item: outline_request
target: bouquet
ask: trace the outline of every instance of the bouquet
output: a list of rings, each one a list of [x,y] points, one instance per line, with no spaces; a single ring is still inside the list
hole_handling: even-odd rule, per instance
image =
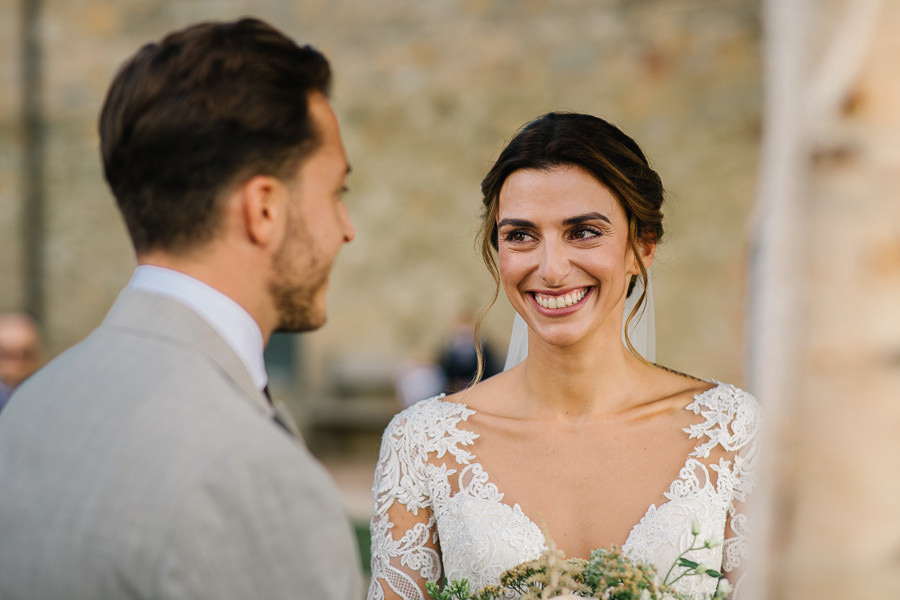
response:
[[[679,555],[662,579],[653,566],[631,560],[617,547],[593,549],[589,560],[574,558],[567,559],[545,531],[546,548],[539,558],[522,563],[501,573],[499,585],[490,585],[472,593],[466,579],[449,581],[442,589],[434,580],[427,582],[426,587],[429,595],[436,600],[504,600],[512,595],[525,600],[545,600],[562,595],[570,595],[607,600],[691,600],[688,596],[675,592],[672,585],[684,577],[710,577],[720,580],[712,600],[725,600],[732,589],[720,572],[687,557],[692,552],[717,546],[720,542],[708,541],[698,544],[699,522],[692,525],[692,542],[689,548]]]

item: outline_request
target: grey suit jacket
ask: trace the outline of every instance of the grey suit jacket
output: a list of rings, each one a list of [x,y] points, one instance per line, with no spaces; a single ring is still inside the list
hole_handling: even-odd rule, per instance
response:
[[[268,407],[242,363],[218,334],[194,312],[172,299],[125,289],[99,329],[41,370],[18,389],[0,416],[0,599],[69,600],[214,598],[218,600],[302,598],[358,600],[363,594],[357,547],[332,480],[299,440],[288,435],[271,418]]]

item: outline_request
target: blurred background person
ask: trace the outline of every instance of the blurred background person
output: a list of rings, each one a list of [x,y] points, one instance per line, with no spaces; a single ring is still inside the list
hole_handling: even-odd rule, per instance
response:
[[[41,354],[40,333],[36,322],[30,315],[24,312],[16,311],[0,314],[0,411],[5,406],[15,388],[37,370],[41,364]]]
[[[478,366],[478,355],[479,347],[484,359],[484,371],[482,378],[488,378],[499,372],[501,367],[494,352],[486,342],[479,337],[476,345],[476,340],[474,328],[474,320],[471,314],[463,311],[459,316],[453,329],[440,354],[439,364],[444,377],[444,392],[449,393],[455,393],[467,387],[476,377]]]

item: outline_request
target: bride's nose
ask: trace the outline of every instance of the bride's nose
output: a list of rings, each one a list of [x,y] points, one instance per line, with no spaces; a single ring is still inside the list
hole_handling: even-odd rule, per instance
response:
[[[550,287],[561,287],[565,282],[566,277],[569,273],[571,266],[565,251],[561,244],[557,244],[549,241],[542,245],[540,260],[538,267],[538,274],[544,283]]]

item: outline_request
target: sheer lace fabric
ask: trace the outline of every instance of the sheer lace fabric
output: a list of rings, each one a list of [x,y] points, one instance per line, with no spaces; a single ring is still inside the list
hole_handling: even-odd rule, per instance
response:
[[[375,505],[371,524],[372,544],[372,577],[368,598],[379,600],[389,591],[406,600],[424,600],[422,580],[468,578],[473,592],[485,585],[498,583],[501,572],[523,561],[537,557],[545,546],[542,530],[516,505],[504,504],[503,495],[469,448],[478,436],[464,427],[475,411],[460,403],[447,402],[438,397],[424,400],[396,415],[384,433],[373,489]],[[717,383],[715,387],[696,396],[686,409],[698,416],[698,421],[684,430],[697,443],[665,495],[666,502],[650,506],[639,523],[634,525],[622,549],[632,558],[657,565],[662,574],[691,542],[691,524],[696,519],[701,525],[700,540],[725,540],[723,545],[691,554],[693,559],[729,572],[740,567],[747,554],[748,518],[741,510],[753,486],[753,465],[757,450],[759,411],[753,397],[733,386]],[[679,580],[676,589],[700,600],[714,593],[714,579],[689,577]]]

